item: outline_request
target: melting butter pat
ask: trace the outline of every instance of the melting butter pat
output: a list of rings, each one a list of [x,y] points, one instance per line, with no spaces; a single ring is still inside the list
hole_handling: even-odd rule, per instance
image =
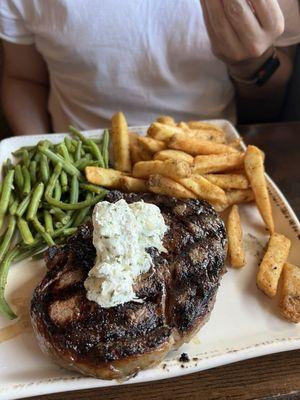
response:
[[[84,282],[87,298],[98,303],[101,307],[108,308],[131,301],[141,301],[134,292],[133,285],[136,278],[150,269],[152,265],[152,260],[146,249],[152,247],[156,248],[159,252],[165,251],[162,240],[168,228],[161,213],[159,208],[155,205],[141,201],[129,204],[122,198],[115,203],[101,202],[96,205],[93,212],[93,242],[97,253],[95,265],[90,271],[88,277]]]

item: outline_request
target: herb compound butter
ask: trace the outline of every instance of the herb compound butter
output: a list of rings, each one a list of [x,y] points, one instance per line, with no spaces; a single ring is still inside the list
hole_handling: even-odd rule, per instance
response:
[[[134,293],[133,286],[135,279],[141,274],[146,272],[151,268],[152,260],[146,249],[153,246],[160,252],[165,250],[162,244],[162,240],[168,228],[165,223],[159,208],[155,205],[141,201],[129,204],[123,199],[115,203],[101,202],[96,205],[93,212],[93,241],[97,254],[95,264],[84,283],[88,299],[97,303],[104,308],[108,308],[131,301],[141,301]]]

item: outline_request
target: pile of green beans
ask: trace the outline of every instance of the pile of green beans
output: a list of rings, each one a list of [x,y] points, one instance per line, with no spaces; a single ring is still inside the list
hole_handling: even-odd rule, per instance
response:
[[[38,257],[49,246],[64,242],[67,237],[75,233],[78,226],[85,222],[90,216],[94,205],[105,197],[107,191],[99,186],[89,184],[85,179],[83,171],[86,166],[91,165],[108,168],[109,158],[109,131],[105,130],[102,140],[93,140],[86,137],[74,127],[70,127],[71,137],[65,137],[63,142],[54,144],[47,140],[41,141],[34,146],[23,147],[14,152],[15,162],[9,159],[3,165],[3,178],[0,184],[0,229],[6,227],[4,232],[0,239],[0,313],[13,320],[16,316],[6,301],[4,295],[8,272],[11,264],[30,257]]]

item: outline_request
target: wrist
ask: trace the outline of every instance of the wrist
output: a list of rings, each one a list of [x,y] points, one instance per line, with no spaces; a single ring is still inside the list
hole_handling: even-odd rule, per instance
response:
[[[270,46],[260,57],[253,59],[249,59],[241,62],[235,63],[228,63],[227,65],[229,74],[233,79],[242,80],[251,80],[257,72],[268,59],[273,55],[275,50],[274,46]]]

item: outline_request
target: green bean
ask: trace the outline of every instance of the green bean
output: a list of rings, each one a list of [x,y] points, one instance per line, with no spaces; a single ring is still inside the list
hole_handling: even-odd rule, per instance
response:
[[[89,145],[88,140],[79,130],[74,127],[70,125],[69,128],[70,132],[76,137],[80,139],[83,143],[84,144]]]
[[[34,243],[34,239],[31,232],[27,222],[23,218],[19,218],[17,222],[18,228],[21,236],[25,244],[31,245]]]
[[[53,227],[53,223],[52,216],[48,210],[44,210],[44,220],[46,232],[47,232],[51,235],[53,235],[54,231]]]
[[[86,153],[85,157],[86,159],[92,161],[96,161],[92,159],[94,158],[93,157],[90,153]]]
[[[68,189],[68,179],[67,175],[65,171],[62,171],[60,175],[60,181],[62,192],[63,193],[65,193]]]
[[[88,214],[90,213],[91,207],[87,207],[78,211],[75,219],[72,225],[76,227],[82,224]],[[86,200],[88,200],[92,199],[92,194],[90,193],[89,192],[86,196]]]
[[[68,152],[72,152],[70,153],[74,152],[76,147],[74,147],[74,146],[71,139],[70,138],[66,136],[64,139],[64,143],[67,148]]]
[[[54,216],[56,220],[57,220],[63,224],[64,225],[66,225],[70,220],[71,216],[65,213],[65,212],[58,208],[55,207],[50,209],[50,214]]]
[[[14,259],[13,261],[16,263],[17,263],[27,258],[32,257],[36,254],[39,253],[47,248],[47,244],[46,246],[44,242],[41,243],[40,241],[35,244],[36,245],[30,246],[26,245],[26,247],[22,248],[19,253]]]
[[[1,263],[6,253],[9,248],[15,231],[16,225],[16,218],[13,216],[9,216],[8,225],[7,229],[1,244],[0,249],[0,261]]]
[[[49,180],[50,172],[47,156],[43,154],[41,155],[40,168],[41,180],[45,183],[43,184],[47,184],[48,180]]]
[[[21,192],[22,192],[24,184],[24,177],[23,177],[21,165],[17,165],[15,168],[15,183],[20,193]]]
[[[92,193],[99,194],[101,194],[103,190],[103,188],[99,186],[91,184],[81,183],[80,186],[81,189],[86,190]]]
[[[3,167],[3,172],[5,176],[7,174],[9,170],[13,169],[13,165],[11,160],[9,157],[4,164]]]
[[[15,214],[19,217],[22,217],[23,215],[26,211],[30,203],[31,195],[31,193],[24,198],[18,206],[18,207]]]
[[[79,194],[79,182],[76,176],[74,176],[71,178],[71,182],[70,199],[70,203],[73,204],[77,203],[78,202]]]
[[[43,195],[44,191],[44,183],[42,182],[40,182],[35,188],[32,194],[32,196],[28,208],[26,217],[28,221],[30,221],[34,219],[37,213],[39,205]]]
[[[45,197],[49,204],[53,205],[55,207],[65,210],[77,210],[94,205],[100,201],[104,198],[107,192],[104,189],[103,193],[96,196],[92,199],[86,200],[73,204],[67,203],[60,201],[55,200],[52,196],[48,194],[46,189]]]
[[[95,158],[95,159],[99,161],[100,165],[100,167],[104,168],[105,164],[104,163],[103,157],[97,144],[90,139],[89,138],[88,143],[89,145],[91,150],[90,151]]]
[[[63,227],[65,228],[61,228],[55,231],[52,237],[55,238],[59,238],[61,236],[69,236],[73,234],[77,231],[77,228],[75,227],[69,228]]]
[[[32,222],[33,222],[33,225],[38,233],[40,233],[43,238],[47,244],[48,246],[52,246],[55,244],[49,233],[47,233],[43,225],[38,221],[37,217],[35,217]]]
[[[61,163],[57,163],[51,176],[49,180],[47,188],[46,187],[45,197],[46,199],[46,194],[50,195],[51,196],[53,192],[55,185],[56,182],[58,178],[61,173],[62,169],[62,165]]]
[[[22,167],[22,172],[24,179],[23,193],[24,195],[28,195],[30,193],[31,189],[31,185],[30,174],[28,169],[24,164]]]
[[[14,191],[12,191],[9,199],[9,204],[8,208],[13,204],[15,200]]]
[[[54,191],[54,197],[56,200],[60,200],[61,198],[62,191],[61,186],[59,182],[59,180],[57,180],[55,184]]]
[[[20,148],[13,152],[11,153],[16,157],[20,157],[24,154],[23,153],[25,150],[29,152],[35,150],[36,148],[36,146],[24,146]]]
[[[102,145],[101,147],[103,158],[105,168],[108,168],[109,164],[109,133],[108,129],[105,129],[103,135]]]
[[[19,158],[21,158],[23,154],[23,151],[26,149],[23,147],[21,148],[20,148],[16,150],[11,153],[14,157]]]
[[[34,162],[35,160],[38,164],[40,162],[41,158],[41,154],[37,151],[34,157]]]
[[[30,162],[29,170],[30,174],[30,177],[32,185],[35,185],[36,183],[36,176],[37,162],[33,160],[33,161]]]
[[[84,145],[86,144],[82,145],[82,147],[84,151],[89,153],[90,151],[90,146],[88,145]]]
[[[54,153],[49,149],[46,148],[40,145],[39,150],[40,151],[44,154],[52,161],[57,165],[57,164],[61,164],[62,168],[68,173],[73,176],[73,175],[80,176],[80,171],[72,164],[68,162],[62,157],[59,155]]]
[[[77,142],[77,146],[75,154],[75,161],[79,161],[81,158],[82,143],[83,142],[79,141]]]
[[[48,140],[43,140],[42,142],[41,140],[38,144],[38,146],[41,145],[47,148],[53,148],[54,146],[54,144]]]
[[[4,296],[5,288],[7,281],[7,277],[9,268],[14,259],[18,256],[20,251],[18,246],[16,246],[16,247],[8,252],[0,265],[0,313],[6,316],[10,319],[12,319],[16,318],[16,316],[6,301]]]
[[[41,250],[36,251],[31,257],[32,260],[40,260],[44,258],[44,251],[48,248],[46,247],[49,247],[44,245],[41,249]]]
[[[107,191],[103,189],[103,192],[92,199],[86,200],[73,204],[71,204],[56,200],[52,197],[52,195],[56,181],[58,178],[60,174],[61,170],[61,164],[57,164],[51,177],[47,188],[45,192],[45,198],[48,203],[55,207],[65,210],[76,210],[91,206],[95,204],[105,197]]]
[[[1,181],[0,184],[0,197],[2,193],[3,184],[3,181]]]
[[[3,186],[0,201],[0,228],[1,230],[3,224],[4,218],[8,208],[11,194],[13,187],[14,176],[15,172],[14,170],[10,170],[5,177],[3,182]]]
[[[23,150],[22,157],[22,161],[24,165],[28,168],[29,167],[30,159],[28,150],[24,149],[26,150]]]
[[[73,152],[75,152],[77,147],[77,143],[80,141],[77,139],[71,139],[71,141],[73,148]]]
[[[9,209],[9,214],[11,215],[15,215],[19,204],[18,198],[17,200],[16,198],[10,206]]]
[[[85,158],[84,158],[75,163],[76,167],[81,171],[83,170],[88,166],[98,166],[100,167],[101,165],[99,161],[91,161]]]
[[[70,159],[70,155],[67,147],[65,143],[63,142],[58,145],[58,150],[61,156],[68,162],[72,161]]]

